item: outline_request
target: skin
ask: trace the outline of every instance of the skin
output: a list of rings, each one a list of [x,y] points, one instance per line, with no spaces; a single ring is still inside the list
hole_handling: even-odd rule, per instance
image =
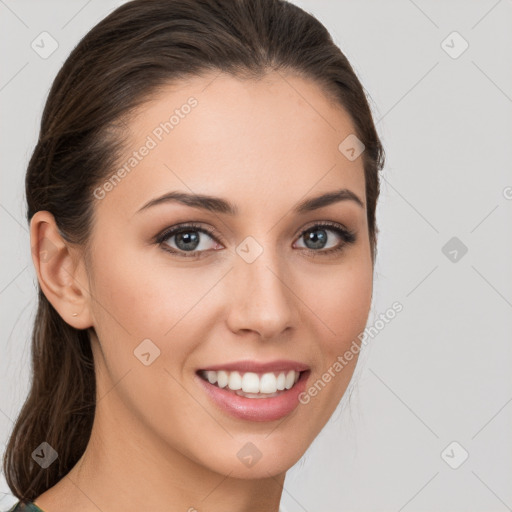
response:
[[[61,481],[34,501],[45,512],[91,512],[156,510],[256,512],[278,510],[286,471],[297,462],[331,416],[347,388],[357,361],[357,356],[306,405],[300,404],[285,420],[255,422],[233,418],[216,407],[194,379],[197,368],[244,359],[260,360],[291,359],[310,365],[308,387],[324,374],[365,328],[372,299],[373,273],[367,223],[365,188],[362,157],[350,162],[337,148],[341,141],[355,130],[349,116],[342,108],[332,103],[316,84],[298,77],[272,72],[260,81],[241,80],[228,75],[204,75],[166,87],[130,121],[128,155],[142,145],[154,128],[193,95],[199,103],[104,199],[96,200],[90,260],[85,259],[82,249],[67,244],[60,236],[50,212],[38,211],[31,221],[32,245],[47,237],[56,248],[48,262],[34,254],[34,263],[43,292],[66,322],[79,329],[90,329],[97,379],[97,408],[90,442],[82,458]],[[151,239],[169,226],[192,221],[219,232],[221,241],[200,232],[202,257],[188,258],[171,254]],[[173,190],[219,196],[236,204],[240,211],[235,218],[175,203],[162,204],[136,213],[147,201]],[[336,254],[321,255],[322,248],[308,250],[301,232],[323,221],[339,222],[356,233],[357,240]],[[291,212],[298,201],[346,187],[358,196],[365,207],[347,199],[301,215]],[[251,235],[264,250],[250,265],[236,253],[236,246]],[[147,337],[160,349],[160,355],[147,367],[134,356],[134,350]],[[241,463],[236,454],[248,441],[257,446],[263,457],[250,468]],[[327,230],[327,248],[344,243],[334,231]],[[177,251],[176,236],[165,242]]]

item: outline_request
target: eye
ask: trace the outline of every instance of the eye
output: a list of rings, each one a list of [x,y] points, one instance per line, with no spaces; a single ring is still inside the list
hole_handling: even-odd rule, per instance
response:
[[[352,244],[356,241],[356,237],[355,233],[336,223],[326,222],[325,223],[317,224],[308,228],[301,233],[299,241],[303,240],[306,247],[306,252],[322,255],[332,254],[343,250],[346,245]],[[329,233],[334,233],[335,236],[329,235]],[[338,243],[335,242],[338,238]]]
[[[219,244],[216,239],[212,231],[209,230],[193,223],[175,226],[165,231],[156,238],[155,242],[164,246],[164,250],[185,257],[195,257],[204,252],[217,249]],[[174,239],[173,244],[168,241]]]

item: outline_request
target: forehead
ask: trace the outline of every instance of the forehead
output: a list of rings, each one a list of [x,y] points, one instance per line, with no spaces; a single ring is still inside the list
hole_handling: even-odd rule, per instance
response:
[[[338,148],[341,142],[355,132],[351,118],[341,106],[333,103],[315,83],[296,76],[273,72],[260,80],[236,78],[230,75],[214,73],[177,82],[162,88],[131,119],[127,125],[128,145],[119,162],[118,169],[124,169],[122,179],[118,180],[101,207],[114,206],[129,217],[144,203],[153,196],[174,190],[222,196],[237,204],[248,214],[252,208],[260,210],[278,204],[290,206],[305,196],[347,187],[365,201],[362,156],[351,162]]]

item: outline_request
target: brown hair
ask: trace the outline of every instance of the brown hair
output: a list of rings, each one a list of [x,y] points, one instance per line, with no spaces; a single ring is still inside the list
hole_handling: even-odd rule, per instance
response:
[[[320,85],[328,96],[350,114],[357,137],[366,145],[363,153],[369,234],[373,262],[376,255],[376,205],[379,194],[379,172],[384,164],[384,152],[375,128],[364,89],[345,56],[335,44],[324,26],[310,14],[283,0],[135,0],[123,4],[90,30],[70,54],[54,80],[43,112],[38,140],[29,163],[26,175],[27,218],[29,222],[36,211],[45,210],[51,212],[63,237],[71,244],[79,244],[86,250],[94,213],[93,191],[114,169],[123,144],[122,126],[133,112],[162,87],[180,79],[213,71],[221,71],[250,78],[258,78],[273,70],[291,71]],[[81,457],[90,437],[95,411],[95,374],[88,330],[76,330],[63,320],[38,287],[38,310],[32,336],[32,376],[30,392],[17,418],[4,454],[3,467],[9,488],[21,501],[33,500],[64,477]],[[46,470],[36,463],[31,454],[45,440],[58,452],[58,457]]]

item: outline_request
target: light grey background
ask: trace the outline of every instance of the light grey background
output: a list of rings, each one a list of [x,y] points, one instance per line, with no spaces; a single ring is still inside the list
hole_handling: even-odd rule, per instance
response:
[[[512,386],[510,369],[512,358],[512,221],[512,0],[461,1],[294,1],[323,21],[354,67],[369,95],[387,156],[378,211],[380,233],[374,297],[369,326],[397,300],[404,308],[365,348],[357,368],[350,406],[337,411],[303,458],[287,475],[282,503],[287,512],[360,511],[512,511]],[[31,262],[27,224],[25,220],[24,173],[37,136],[41,113],[51,82],[74,45],[94,25],[122,1],[26,1],[0,0],[1,73],[0,77],[1,161],[0,213],[2,262],[0,273],[0,450],[5,442],[28,389],[30,374],[30,333],[35,311],[36,276]],[[30,46],[46,30],[59,43],[56,51],[44,60]],[[467,254],[450,253],[441,249],[454,236],[468,248]],[[0,509],[7,509],[14,501],[2,477],[0,481]],[[450,468],[460,463],[465,452],[470,455],[458,469]],[[455,58],[466,40],[468,49]]]

